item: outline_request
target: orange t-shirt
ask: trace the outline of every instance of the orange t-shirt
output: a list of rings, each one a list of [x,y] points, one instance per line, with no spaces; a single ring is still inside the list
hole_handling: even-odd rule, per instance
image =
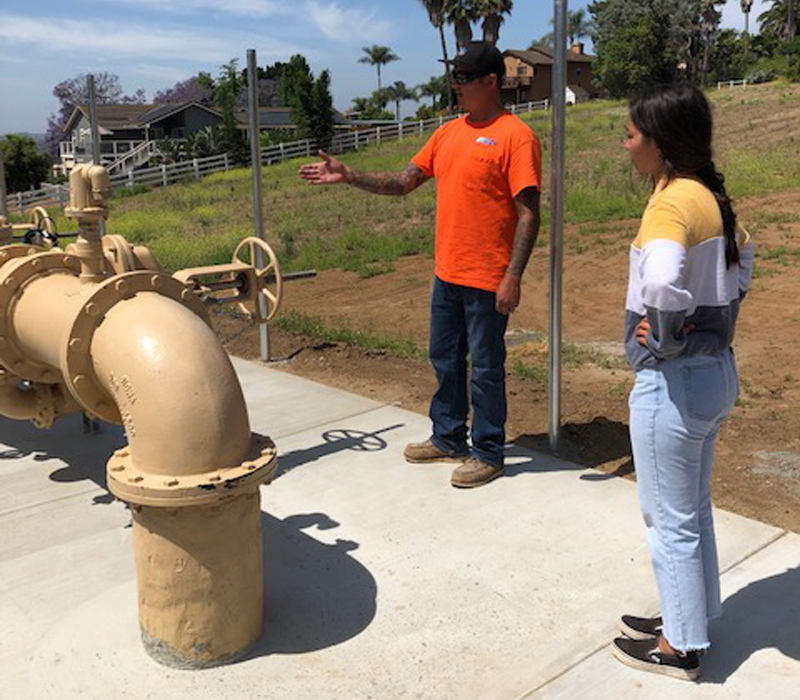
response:
[[[527,187],[541,188],[541,147],[538,139],[529,127],[508,111],[490,121],[471,124],[465,116],[446,123],[436,131],[412,161],[425,175],[436,178],[437,204],[435,274],[443,281],[495,292],[510,261],[517,221],[517,216],[513,198]]]

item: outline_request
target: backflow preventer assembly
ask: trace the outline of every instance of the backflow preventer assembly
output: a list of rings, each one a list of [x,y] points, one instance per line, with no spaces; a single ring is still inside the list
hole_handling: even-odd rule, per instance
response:
[[[237,303],[259,307],[259,294],[266,299],[269,318],[277,311],[281,294],[281,274],[273,252],[259,239],[248,239],[239,246],[230,265],[184,270],[170,277],[145,247],[132,246],[119,235],[100,236],[100,222],[107,216],[108,174],[101,165],[81,165],[71,171],[68,217],[78,222],[77,240],[61,251],[46,234],[40,244],[12,243],[16,228],[0,218],[0,414],[47,428],[61,415],[78,411],[124,426],[129,445],[113,454],[107,466],[108,487],[117,497],[131,505],[141,633],[147,653],[164,664],[192,668],[222,664],[243,654],[259,638],[262,628],[262,548],[259,486],[270,481],[277,467],[276,451],[269,439],[251,434],[243,393],[228,357],[208,323],[206,303]],[[266,254],[267,265],[259,270],[255,265],[258,247]]]

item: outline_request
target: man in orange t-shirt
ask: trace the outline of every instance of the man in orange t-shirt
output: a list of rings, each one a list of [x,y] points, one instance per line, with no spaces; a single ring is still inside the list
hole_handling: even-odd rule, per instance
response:
[[[488,483],[503,473],[506,412],[504,337],[509,315],[519,305],[521,278],[538,234],[541,179],[541,151],[539,141],[527,125],[503,108],[499,90],[505,70],[502,54],[491,43],[477,42],[451,61],[454,90],[466,115],[440,126],[402,173],[360,173],[322,152],[323,161],[301,167],[300,175],[313,184],[347,183],[373,193],[405,195],[432,177],[436,179],[437,197],[435,275],[431,301],[430,356],[439,385],[431,403],[432,435],[427,441],[407,445],[404,455],[409,462],[459,461],[450,481],[455,487],[468,488]],[[467,422],[470,400],[472,405],[471,450],[467,441]],[[471,366],[469,400],[467,385],[467,355]]]

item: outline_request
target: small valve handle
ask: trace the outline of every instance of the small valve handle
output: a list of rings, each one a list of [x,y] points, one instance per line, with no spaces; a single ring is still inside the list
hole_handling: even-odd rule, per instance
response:
[[[254,269],[257,289],[254,301],[255,309],[251,311],[245,303],[239,303],[240,310],[261,322],[267,322],[274,318],[280,307],[283,291],[283,279],[278,261],[274,252],[266,242],[256,237],[248,237],[241,241],[235,250],[232,259],[232,263],[248,265]],[[260,300],[263,296],[265,303],[263,311]],[[249,253],[249,260],[245,259],[246,253]],[[264,256],[261,261],[259,253]]]

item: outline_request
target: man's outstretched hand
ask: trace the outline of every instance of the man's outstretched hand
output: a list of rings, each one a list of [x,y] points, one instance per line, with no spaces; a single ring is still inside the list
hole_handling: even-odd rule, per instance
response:
[[[301,178],[314,185],[326,185],[346,183],[349,169],[340,161],[320,149],[319,154],[323,161],[304,165],[299,170],[299,174]]]

